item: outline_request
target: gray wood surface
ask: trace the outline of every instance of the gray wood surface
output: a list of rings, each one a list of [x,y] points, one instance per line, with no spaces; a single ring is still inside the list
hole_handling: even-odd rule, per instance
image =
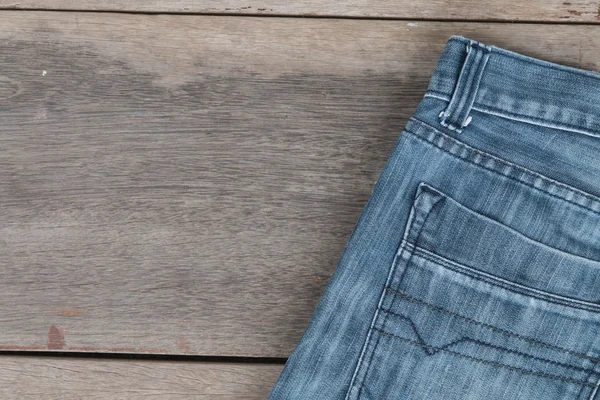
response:
[[[595,70],[600,64],[600,27],[508,24],[309,19],[12,11],[0,14],[0,340],[0,349],[155,353],[286,357],[301,336],[358,217],[406,119],[414,111],[449,35],[460,34],[541,58]]]
[[[265,400],[283,367],[283,365],[198,362],[181,362],[99,359],[9,356],[0,356],[0,397],[4,400],[73,400],[77,399],[96,400],[124,400],[149,399],[189,400],[193,399],[220,400]]]
[[[442,0],[424,1],[402,0],[385,1],[367,0],[338,1],[306,0],[264,0],[256,2],[233,0],[116,0],[0,0],[0,8],[9,9],[97,10],[106,11],[149,12],[255,15],[321,16],[433,19],[440,20],[531,21],[575,22],[600,23],[600,7],[597,1],[585,0],[531,0],[527,1],[515,0],[491,1],[465,0],[456,1]]]

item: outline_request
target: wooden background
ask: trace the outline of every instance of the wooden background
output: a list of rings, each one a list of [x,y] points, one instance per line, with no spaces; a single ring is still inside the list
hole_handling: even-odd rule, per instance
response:
[[[343,248],[402,127],[417,106],[448,36],[458,34],[540,58],[590,70],[600,70],[600,5],[588,1],[418,2],[404,0],[332,2],[275,0],[249,4],[235,1],[157,1],[31,0],[15,2],[0,0],[0,217],[0,395],[2,399],[265,399],[305,328]]]

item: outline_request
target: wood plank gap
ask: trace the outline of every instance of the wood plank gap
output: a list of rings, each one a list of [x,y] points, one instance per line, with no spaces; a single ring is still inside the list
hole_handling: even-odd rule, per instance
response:
[[[134,360],[148,360],[178,362],[222,363],[257,364],[265,364],[284,365],[287,361],[287,357],[264,357],[242,356],[212,356],[176,354],[116,353],[79,352],[43,351],[8,351],[4,350],[0,352],[0,357],[21,357],[44,358],[72,358],[95,359]]]
[[[518,19],[507,19],[493,18],[489,19],[479,18],[465,18],[461,19],[451,18],[427,18],[415,17],[373,16],[360,16],[346,15],[324,14],[317,15],[313,14],[307,14],[261,13],[208,12],[191,12],[160,10],[153,11],[143,10],[92,10],[83,8],[79,9],[75,8],[71,9],[45,8],[26,8],[4,7],[0,6],[0,11],[33,12],[74,13],[99,14],[119,14],[142,15],[205,16],[216,17],[276,18],[295,19],[321,19],[342,20],[389,21],[412,22],[463,23],[523,24],[546,25],[572,25],[595,26],[600,25],[600,8],[599,11],[599,19],[596,21],[583,21],[566,20],[562,21],[552,20]]]

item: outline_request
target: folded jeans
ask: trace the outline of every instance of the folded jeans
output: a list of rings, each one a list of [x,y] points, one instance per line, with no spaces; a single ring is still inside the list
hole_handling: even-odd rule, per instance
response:
[[[584,400],[600,399],[600,131],[600,74],[538,59],[459,36],[449,37],[420,103],[403,128],[344,249],[309,324],[269,395],[269,400],[297,399],[368,400],[424,400],[539,399]]]

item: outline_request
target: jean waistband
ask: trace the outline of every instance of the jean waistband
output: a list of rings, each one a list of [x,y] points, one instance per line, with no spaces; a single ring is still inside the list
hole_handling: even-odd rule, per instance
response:
[[[426,95],[440,98],[448,101],[448,107],[440,115],[440,122],[451,129],[461,131],[471,120],[471,109],[521,121],[600,137],[600,73],[567,66],[535,58],[460,36],[450,36],[430,80]]]

